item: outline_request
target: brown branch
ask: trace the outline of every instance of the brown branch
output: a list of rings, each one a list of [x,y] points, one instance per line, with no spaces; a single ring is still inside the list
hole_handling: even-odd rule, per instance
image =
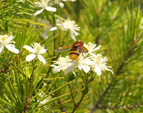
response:
[[[70,90],[71,95],[73,103],[74,103],[74,107],[76,104],[74,98],[72,91],[70,84],[68,84],[68,86]]]
[[[82,94],[82,96],[77,104],[74,105],[74,108],[72,112],[70,113],[74,113],[77,108],[78,108],[82,101],[86,93],[87,87],[88,86],[86,86]]]

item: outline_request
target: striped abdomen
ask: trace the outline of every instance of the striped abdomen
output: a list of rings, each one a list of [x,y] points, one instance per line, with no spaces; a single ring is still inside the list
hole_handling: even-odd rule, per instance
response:
[[[74,47],[74,45],[70,50],[69,54],[71,59],[74,60],[79,56],[81,52],[78,50],[78,47]]]

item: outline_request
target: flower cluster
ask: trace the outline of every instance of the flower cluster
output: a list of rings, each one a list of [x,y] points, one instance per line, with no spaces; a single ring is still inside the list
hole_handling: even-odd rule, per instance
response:
[[[42,64],[46,64],[46,63],[45,59],[40,55],[46,52],[46,48],[45,50],[44,47],[43,47],[38,43],[35,42],[32,46],[34,47],[32,49],[30,46],[26,45],[23,47],[26,49],[30,52],[32,52],[32,54],[28,55],[26,58],[26,60],[27,62],[32,60],[37,56],[40,61],[44,63]],[[0,54],[4,48],[5,47],[10,51],[17,54],[19,53],[19,50],[15,48],[15,45],[11,44],[16,42],[12,41],[15,37],[11,35],[10,36],[6,35],[0,35]]]
[[[76,41],[75,35],[76,36],[80,34],[76,31],[79,31],[80,30],[80,26],[79,28],[78,26],[75,22],[75,21],[68,19],[64,20],[63,18],[63,20],[59,19],[57,19],[56,23],[56,27],[49,28],[45,30],[43,30],[45,31],[41,34],[44,39],[45,39],[49,38],[47,37],[47,33],[48,31],[52,31],[57,30],[57,27],[62,30],[65,31],[69,31],[70,33],[71,38],[75,41]],[[62,7],[64,7],[64,4],[61,2],[71,1],[73,2],[77,0],[52,0],[54,1],[50,0],[42,0],[35,2],[35,7],[37,7],[41,9],[37,11],[34,13],[34,16],[36,16],[43,12],[45,10],[52,12],[56,12],[57,9],[54,7],[53,6],[54,4],[58,4]]]
[[[95,54],[95,51],[100,48],[100,46],[96,47],[96,44],[94,44],[90,42],[88,44],[84,44],[84,45],[89,51],[88,53],[84,53],[79,55],[79,56],[76,60],[72,61],[71,60],[68,56],[64,57],[60,57],[56,62],[55,60],[53,65],[50,66],[54,67],[53,72],[55,73],[61,71],[59,70],[64,70],[64,73],[67,74],[72,71],[74,74],[74,69],[77,68],[80,70],[82,70],[86,73],[87,73],[91,70],[92,70],[97,73],[97,75],[101,76],[101,71],[108,70],[106,71],[111,71],[113,74],[112,70],[108,69],[111,67],[107,66],[106,65],[106,61],[109,60],[105,57],[104,57],[100,54]]]

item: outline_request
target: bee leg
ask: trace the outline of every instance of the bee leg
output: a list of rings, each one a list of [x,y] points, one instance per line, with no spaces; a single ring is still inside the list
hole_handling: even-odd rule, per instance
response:
[[[82,52],[82,56],[85,58],[84,54]]]

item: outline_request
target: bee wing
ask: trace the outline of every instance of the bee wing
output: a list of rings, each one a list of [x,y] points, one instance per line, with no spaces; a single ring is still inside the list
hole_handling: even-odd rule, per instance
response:
[[[83,53],[87,53],[88,51],[88,49],[86,47],[82,46],[80,46],[79,49],[79,51]]]
[[[73,45],[66,45],[68,46],[63,46],[56,49],[55,48],[55,52],[62,52],[70,49]]]

